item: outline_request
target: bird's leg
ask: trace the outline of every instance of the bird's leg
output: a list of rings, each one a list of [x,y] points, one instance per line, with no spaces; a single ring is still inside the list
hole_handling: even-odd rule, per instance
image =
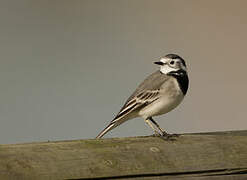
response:
[[[155,121],[154,120],[151,116],[149,119],[158,129],[159,129],[162,134],[162,136],[167,138],[168,139],[173,137],[177,137],[180,135],[176,134],[169,134],[161,128],[157,122]]]
[[[155,120],[151,117],[148,119],[159,129],[163,136],[169,135],[168,134],[168,133],[162,129],[156,121],[153,121]]]
[[[164,134],[160,134],[155,128],[150,121],[150,119],[145,119],[145,122],[152,128],[155,133],[155,135],[162,136]]]

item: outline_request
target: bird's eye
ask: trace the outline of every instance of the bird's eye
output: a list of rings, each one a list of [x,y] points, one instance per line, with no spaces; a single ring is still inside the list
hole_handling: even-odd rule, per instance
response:
[[[171,61],[170,64],[172,65],[176,62],[173,61]]]

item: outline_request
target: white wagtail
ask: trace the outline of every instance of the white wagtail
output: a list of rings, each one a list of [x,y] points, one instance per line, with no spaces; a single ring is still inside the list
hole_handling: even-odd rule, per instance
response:
[[[100,132],[96,138],[100,138],[106,134],[109,131],[118,126],[127,120],[132,119],[136,117],[140,117],[144,118],[145,122],[154,130],[155,134],[166,137],[169,137],[170,135],[160,128],[156,121],[151,117],[167,113],[178,106],[183,99],[186,93],[188,88],[189,80],[187,74],[186,64],[184,60],[179,56],[175,54],[168,54],[167,56],[161,57],[159,61],[154,63],[160,66],[160,69],[149,76],[143,81],[129,98],[116,116],[104,130]]]

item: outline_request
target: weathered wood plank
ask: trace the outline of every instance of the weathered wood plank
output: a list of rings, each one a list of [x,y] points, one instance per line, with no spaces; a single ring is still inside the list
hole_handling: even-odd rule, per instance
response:
[[[192,134],[181,135],[176,141],[166,141],[158,137],[141,137],[121,138],[94,140],[96,139],[86,140],[66,141],[4,145],[0,145],[0,179],[86,179],[90,178],[125,179],[160,179],[181,178],[179,177],[194,179],[196,178],[204,180],[211,178],[219,179],[226,174],[225,178],[236,177],[240,178],[247,177],[247,131],[237,131],[235,132],[224,132]]]

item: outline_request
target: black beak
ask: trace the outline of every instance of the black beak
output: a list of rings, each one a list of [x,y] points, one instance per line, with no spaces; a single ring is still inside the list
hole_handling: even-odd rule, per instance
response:
[[[160,65],[164,65],[164,63],[160,61],[156,61],[158,62],[154,62],[154,64]]]

